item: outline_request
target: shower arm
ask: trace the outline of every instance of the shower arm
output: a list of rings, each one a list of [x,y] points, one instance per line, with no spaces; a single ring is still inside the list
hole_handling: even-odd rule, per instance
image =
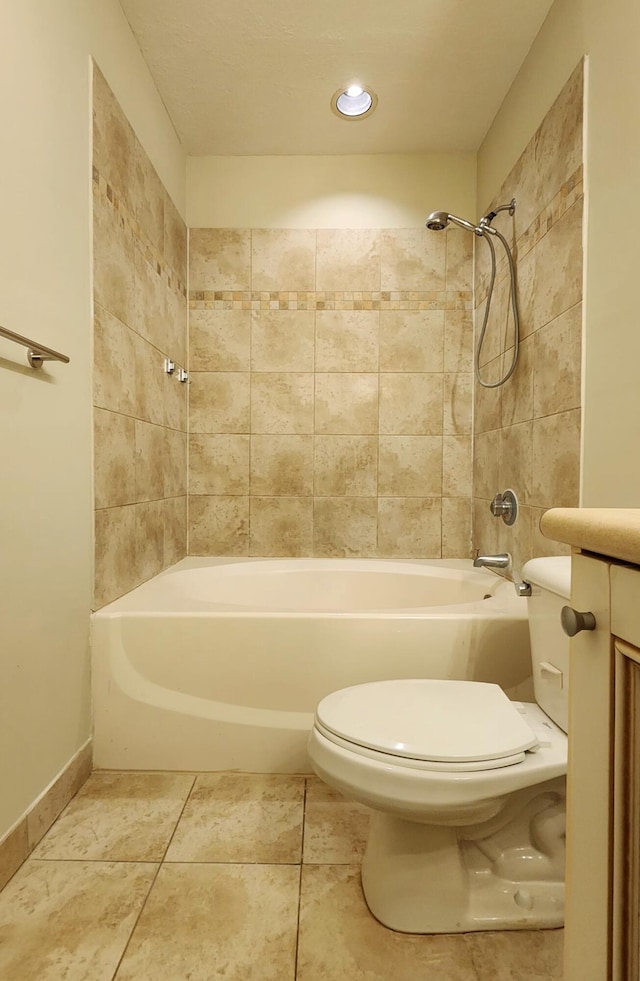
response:
[[[512,218],[515,213],[516,205],[515,197],[507,204],[498,206],[489,212],[480,219],[478,227],[493,234],[498,234],[491,226],[491,223],[500,212],[507,211]]]

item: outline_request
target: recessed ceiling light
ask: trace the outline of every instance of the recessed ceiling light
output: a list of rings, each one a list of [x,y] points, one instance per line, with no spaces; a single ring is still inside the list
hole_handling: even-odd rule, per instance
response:
[[[373,91],[369,90],[358,84],[354,83],[345,89],[339,89],[332,97],[331,104],[333,111],[342,118],[351,119],[360,119],[374,111],[377,105],[377,97]]]

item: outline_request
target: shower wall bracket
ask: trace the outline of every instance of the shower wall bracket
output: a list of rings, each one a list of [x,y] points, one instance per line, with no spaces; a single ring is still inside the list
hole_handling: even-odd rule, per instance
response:
[[[181,383],[186,383],[188,379],[188,372],[182,367],[178,367],[174,361],[169,358],[164,358],[164,371],[169,375],[175,375]]]
[[[515,493],[512,489],[508,489],[501,493],[497,493],[490,504],[490,508],[491,512],[494,517],[501,517],[504,523],[509,526],[513,525],[517,519],[518,509],[518,501]]]

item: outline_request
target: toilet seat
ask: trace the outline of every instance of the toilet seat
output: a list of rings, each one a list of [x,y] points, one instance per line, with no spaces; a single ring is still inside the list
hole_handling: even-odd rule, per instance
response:
[[[357,744],[340,737],[326,729],[316,721],[314,729],[332,743],[358,756],[368,758],[387,765],[421,771],[432,771],[453,774],[457,772],[468,773],[503,768],[522,763],[526,756],[525,752],[487,761],[441,762],[410,758],[374,750]]]
[[[316,713],[315,727],[329,740],[358,754],[416,769],[467,772],[501,768],[523,762],[525,751],[538,749],[538,739],[519,711],[497,685],[476,682],[416,679],[376,682],[356,686],[332,693],[319,703]]]

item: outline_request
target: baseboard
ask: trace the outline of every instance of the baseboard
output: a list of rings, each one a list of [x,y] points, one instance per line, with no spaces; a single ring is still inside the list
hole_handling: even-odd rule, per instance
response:
[[[92,771],[92,739],[89,739],[35,801],[30,806],[22,817],[0,843],[0,890],[9,881],[46,833],[62,811],[84,783]]]

